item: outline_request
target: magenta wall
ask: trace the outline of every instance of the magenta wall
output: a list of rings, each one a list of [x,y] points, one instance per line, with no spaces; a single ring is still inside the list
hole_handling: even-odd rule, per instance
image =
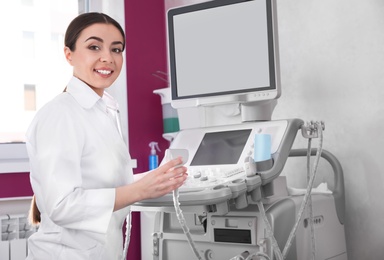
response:
[[[0,198],[20,197],[27,196],[32,196],[33,193],[32,190],[29,179],[29,173],[12,173],[7,174],[0,174]]]
[[[148,145],[152,141],[157,141],[162,151],[159,155],[159,159],[162,158],[164,150],[168,148],[169,142],[162,138],[162,113],[161,100],[160,96],[153,94],[153,90],[167,87],[166,83],[151,75],[158,70],[166,72],[167,68],[166,50],[164,2],[160,0],[147,0],[145,1],[125,1],[125,26],[127,41],[126,55],[128,92],[128,107],[129,141],[130,153],[132,158],[137,160],[137,169],[135,169],[135,173],[143,172],[148,170],[148,157],[150,150]],[[140,217],[139,213],[134,213],[133,216],[131,239],[128,257],[129,260],[137,260],[141,259],[140,245]]]
[[[167,68],[166,53],[165,22],[164,5],[163,1],[155,0],[147,0],[145,1],[125,1],[125,23],[127,43],[126,54],[128,93],[128,107],[129,141],[130,153],[133,159],[137,159],[138,166],[135,172],[142,172],[148,170],[148,156],[150,151],[149,144],[152,141],[158,141],[162,152],[158,155],[161,159],[164,150],[168,147],[169,143],[162,136],[162,109],[160,96],[153,94],[153,90],[161,88],[167,87],[166,83],[151,75],[158,70],[166,72]]]

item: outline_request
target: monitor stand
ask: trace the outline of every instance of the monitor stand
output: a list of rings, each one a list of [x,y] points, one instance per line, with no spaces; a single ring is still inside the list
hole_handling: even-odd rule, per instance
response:
[[[277,101],[278,100],[274,99],[272,100],[258,101],[254,102],[244,103],[241,104],[241,112],[242,122],[261,121],[270,121],[272,117],[272,114],[276,105],[277,105]]]

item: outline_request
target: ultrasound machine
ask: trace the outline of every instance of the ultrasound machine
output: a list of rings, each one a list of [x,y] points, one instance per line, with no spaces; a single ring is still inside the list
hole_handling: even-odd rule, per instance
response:
[[[281,94],[279,66],[276,0],[215,0],[171,9],[167,12],[170,92],[172,106],[178,111],[180,130],[175,135],[165,155],[163,162],[181,155],[188,170],[188,178],[183,186],[171,194],[155,199],[141,201],[132,206],[133,210],[141,212],[141,230],[142,260],[204,259],[209,260],[261,259],[318,260],[347,260],[344,226],[344,188],[342,167],[335,156],[321,147],[324,122],[313,121],[305,123],[301,118],[272,120],[272,113]],[[308,187],[300,193],[292,193],[284,176],[280,176],[288,160],[293,157],[302,157],[304,162],[314,161],[308,179]],[[334,184],[331,190],[316,191],[312,186],[319,160],[327,161],[334,176]],[[304,149],[292,149],[296,137],[317,141],[319,147]]]

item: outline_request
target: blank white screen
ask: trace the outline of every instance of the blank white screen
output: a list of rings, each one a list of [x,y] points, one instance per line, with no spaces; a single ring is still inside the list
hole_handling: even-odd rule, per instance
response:
[[[268,38],[266,8],[266,0],[251,1],[176,15],[173,17],[174,29],[174,38],[177,85],[177,91],[179,97],[244,90],[266,87],[270,87],[268,49]]]

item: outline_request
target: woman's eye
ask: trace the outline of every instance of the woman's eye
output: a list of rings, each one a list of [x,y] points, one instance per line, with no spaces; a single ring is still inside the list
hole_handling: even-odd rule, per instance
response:
[[[112,51],[116,53],[121,53],[122,51],[122,49],[118,48],[114,48]]]
[[[93,50],[100,50],[99,46],[95,45],[92,45],[88,47],[90,48],[88,49]]]

